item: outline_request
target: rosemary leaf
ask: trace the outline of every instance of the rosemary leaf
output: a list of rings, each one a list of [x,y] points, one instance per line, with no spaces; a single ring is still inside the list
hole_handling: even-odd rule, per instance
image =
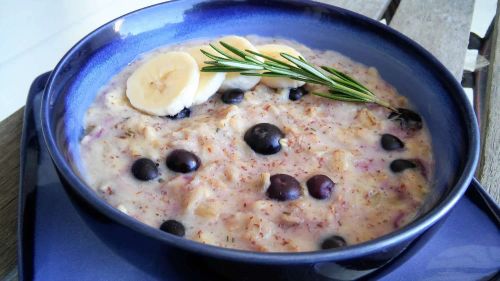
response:
[[[282,56],[293,63],[300,68],[310,73],[315,76],[319,77],[323,79],[328,80],[328,77],[326,76],[318,70],[313,66],[290,55],[285,53],[281,53],[281,57]]]
[[[222,47],[218,47],[213,44],[209,45],[221,56],[208,53],[202,49],[201,52],[213,61],[206,61],[207,66],[203,67],[200,71],[207,72],[238,72],[242,75],[249,76],[278,77],[282,77],[314,84],[322,85],[328,87],[328,93],[315,92],[314,95],[334,100],[349,102],[364,102],[375,103],[396,112],[397,110],[386,101],[380,99],[376,95],[363,85],[348,75],[328,66],[322,66],[318,68],[308,62],[302,57],[295,57],[285,53],[280,54],[286,61],[281,60],[270,57],[251,50],[241,50],[231,45],[224,42],[219,42]],[[264,61],[259,60],[263,57]]]
[[[282,61],[276,59],[269,56],[264,55],[254,51],[250,50],[246,50],[247,52],[259,57],[261,57],[268,61],[267,63],[272,62],[283,67],[287,68],[291,67],[288,64]]]
[[[346,74],[339,71],[333,68],[325,66],[322,66],[321,68],[330,73],[346,81],[351,83],[356,86],[361,88],[367,91],[369,91],[368,89],[361,84],[356,81],[351,77]]]
[[[231,56],[223,51],[219,48],[217,47],[213,44],[209,44],[213,49],[223,56],[228,59],[234,60],[238,60],[238,59]]]
[[[216,56],[212,54],[207,52],[204,50],[200,49],[200,50],[204,55],[213,60],[215,61],[213,62],[217,63],[218,60],[223,59],[224,59],[224,58]]]
[[[201,69],[202,72],[241,72],[246,71],[246,69],[238,68],[232,68],[224,66],[220,66],[216,65],[217,66],[206,66]]]
[[[232,67],[241,68],[248,70],[261,70],[265,69],[261,66],[256,65],[237,61],[219,61],[219,65],[224,66]]]
[[[332,93],[325,93],[313,92],[312,94],[314,95],[323,97],[334,100],[352,102],[364,102],[362,101],[361,101],[356,98],[349,97],[347,96],[331,94]]]
[[[243,59],[246,59],[246,55],[247,56],[249,55],[245,53],[245,52],[238,49],[222,41],[220,41],[220,44],[228,50],[235,54]]]

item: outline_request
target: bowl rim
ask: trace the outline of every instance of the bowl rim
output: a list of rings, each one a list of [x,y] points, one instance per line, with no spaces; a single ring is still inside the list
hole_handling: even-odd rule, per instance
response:
[[[101,198],[80,178],[76,174],[65,159],[58,147],[55,135],[52,131],[50,98],[52,94],[56,78],[72,55],[84,44],[89,41],[101,31],[111,26],[117,21],[132,15],[144,12],[157,6],[169,5],[181,0],[172,1],[151,5],[120,16],[102,25],[84,37],[71,48],[58,63],[50,75],[43,94],[41,109],[42,133],[51,158],[59,172],[69,184],[70,188],[101,213],[116,222],[142,234],[160,241],[169,245],[212,257],[237,261],[272,264],[291,264],[323,262],[350,259],[374,253],[410,239],[423,232],[448,213],[461,197],[471,181],[479,156],[479,130],[474,112],[460,84],[445,66],[427,50],[403,34],[377,21],[357,13],[332,5],[304,0],[267,0],[261,2],[271,2],[279,4],[293,4],[311,8],[318,7],[331,13],[341,13],[390,35],[397,41],[412,49],[443,75],[443,79],[451,86],[450,92],[454,92],[453,99],[466,122],[465,127],[465,132],[468,136],[467,159],[462,173],[453,187],[441,200],[425,214],[402,228],[372,240],[338,249],[304,252],[258,252],[219,247],[179,237],[166,233],[145,224],[129,216],[114,208]],[[246,2],[260,2],[249,0],[242,0]],[[198,3],[202,1],[196,0],[192,3]]]

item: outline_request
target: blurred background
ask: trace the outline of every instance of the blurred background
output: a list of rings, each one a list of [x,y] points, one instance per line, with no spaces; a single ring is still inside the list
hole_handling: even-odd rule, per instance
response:
[[[81,38],[99,26],[121,15],[140,8],[161,2],[156,0],[85,0],[81,1],[65,0],[0,0],[0,121],[4,119],[22,107],[25,103],[30,84],[39,74],[53,69],[61,57]],[[471,31],[483,38],[494,16],[496,8],[496,0],[476,0]],[[466,59],[465,70],[473,71],[476,66],[477,50],[469,50]],[[453,0],[435,0],[439,1],[455,1]],[[326,0],[322,2],[336,2]]]

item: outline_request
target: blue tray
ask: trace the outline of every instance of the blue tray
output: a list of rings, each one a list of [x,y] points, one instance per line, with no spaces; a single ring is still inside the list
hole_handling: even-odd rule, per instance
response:
[[[196,257],[158,244],[93,212],[90,208],[76,204],[72,194],[65,190],[50,159],[41,135],[39,114],[41,93],[48,77],[47,73],[38,77],[32,84],[26,105],[21,150],[21,170],[18,223],[18,262],[19,280],[194,280],[221,281],[225,280],[205,267],[203,261]],[[466,193],[429,241],[430,233],[425,234],[411,245],[399,258],[373,274],[367,279],[388,280],[499,280],[500,258],[500,209],[474,179]]]

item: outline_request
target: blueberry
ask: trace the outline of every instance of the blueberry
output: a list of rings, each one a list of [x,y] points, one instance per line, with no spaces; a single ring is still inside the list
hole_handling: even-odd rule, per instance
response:
[[[411,110],[403,108],[398,108],[397,111],[393,111],[388,117],[388,118],[399,122],[402,129],[407,130],[413,131],[420,130],[422,127],[422,120],[419,114]]]
[[[323,250],[337,248],[347,246],[347,243],[343,237],[337,235],[333,235],[333,236],[326,238],[321,244],[321,249],[325,249]]]
[[[389,134],[383,134],[381,138],[381,145],[385,151],[386,150],[389,151],[396,150],[404,148],[404,143],[397,137],[393,135]]]
[[[331,195],[332,190],[335,184],[330,178],[324,175],[316,175],[307,180],[306,184],[310,195],[315,198],[318,199],[325,199],[330,197]]]
[[[168,233],[178,236],[183,237],[185,234],[185,228],[181,222],[174,220],[169,220],[165,221],[161,224],[160,229],[161,230]]]
[[[261,123],[256,125],[255,125],[248,129],[244,136],[245,142],[257,153],[265,155],[269,155],[274,154],[280,151],[281,149],[280,139],[284,137],[284,135],[279,128],[271,124],[267,123]]]
[[[166,159],[166,164],[169,169],[175,172],[188,173],[194,171],[198,169],[201,163],[200,159],[193,153],[189,151],[182,149],[176,149],[169,153]]]
[[[301,193],[301,189],[300,184],[295,178],[289,175],[285,174],[276,174],[270,177],[270,184],[267,190],[267,196],[272,199],[278,200],[279,201],[283,201],[294,200],[300,197]]]
[[[395,173],[398,173],[411,168],[416,168],[417,166],[413,161],[402,159],[397,159],[393,161],[392,161],[390,165],[390,169]]]
[[[290,89],[289,94],[289,99],[293,101],[295,101],[301,99],[304,95],[308,94],[308,91],[303,87],[297,87],[299,88],[294,88]]]
[[[190,117],[191,111],[189,108],[185,108],[180,111],[180,112],[176,114],[171,116],[172,115],[165,116],[168,118],[174,120],[181,119],[185,118]]]
[[[244,95],[244,91],[243,91],[239,89],[232,89],[224,92],[221,97],[222,101],[227,104],[237,104],[243,101]]]
[[[141,159],[136,160],[133,164],[131,168],[132,173],[134,177],[142,181],[148,181],[158,177],[159,174],[158,169],[156,163],[149,159],[145,158],[141,158]]]

